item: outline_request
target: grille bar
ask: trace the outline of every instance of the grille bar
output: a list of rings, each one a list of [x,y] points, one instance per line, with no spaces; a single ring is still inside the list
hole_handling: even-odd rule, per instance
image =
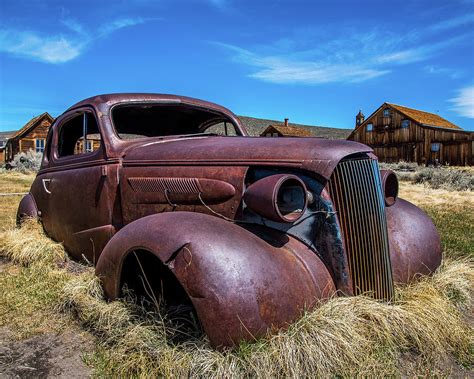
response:
[[[394,294],[392,274],[389,250],[387,226],[384,200],[379,169],[377,161],[369,159],[343,161],[337,166],[329,183],[329,187],[334,204],[337,211],[349,264],[349,270],[351,274],[354,294],[368,294],[377,299],[391,300]]]

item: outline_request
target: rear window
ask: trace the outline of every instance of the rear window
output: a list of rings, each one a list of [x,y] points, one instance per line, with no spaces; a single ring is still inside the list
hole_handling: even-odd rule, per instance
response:
[[[112,119],[117,135],[122,139],[134,139],[152,137],[159,137],[179,135],[204,135],[202,134],[235,136],[240,134],[232,122],[223,115],[215,112],[200,108],[179,104],[135,104],[131,105],[127,104],[114,107],[112,111]]]

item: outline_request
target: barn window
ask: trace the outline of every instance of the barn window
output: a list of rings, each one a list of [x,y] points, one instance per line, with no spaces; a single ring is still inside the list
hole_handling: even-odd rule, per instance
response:
[[[383,116],[386,117],[390,117],[391,113],[390,109],[388,108],[387,108],[383,110]]]
[[[401,121],[401,128],[409,128],[410,124],[410,121],[406,119],[405,119]]]
[[[43,153],[44,151],[45,144],[45,140],[43,139],[36,139],[35,148],[36,152]]]
[[[373,125],[372,123],[368,123],[366,127],[366,130],[369,132],[373,131]]]
[[[439,152],[440,150],[440,143],[431,143],[431,152]]]

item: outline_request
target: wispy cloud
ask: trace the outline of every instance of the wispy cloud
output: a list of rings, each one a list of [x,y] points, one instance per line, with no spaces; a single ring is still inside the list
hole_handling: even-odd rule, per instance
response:
[[[435,65],[428,65],[423,67],[423,70],[428,73],[431,74],[435,75],[446,76],[452,79],[457,79],[461,78],[466,74],[461,70]]]
[[[85,29],[83,25],[81,24],[76,20],[71,18],[61,19],[61,24],[71,31],[81,35],[88,35],[88,33]]]
[[[357,82],[362,81],[386,74],[388,70],[378,70],[367,68],[362,65],[352,64],[330,64],[326,62],[315,62],[300,60],[293,60],[288,58],[277,56],[260,56],[247,50],[232,45],[220,43],[214,43],[234,53],[233,60],[253,67],[258,70],[248,76],[250,77],[269,82],[285,84],[297,83],[312,84],[317,84],[333,82]]]
[[[465,87],[459,90],[457,96],[448,101],[455,105],[451,108],[461,116],[469,118],[474,118],[474,85],[472,86]]]
[[[462,34],[433,43],[426,38],[430,32],[425,30],[398,35],[391,32],[377,29],[360,32],[356,30],[339,30],[335,32],[305,29],[302,33],[297,31],[268,45],[259,45],[246,49],[230,44],[213,42],[217,45],[231,53],[232,59],[237,62],[255,69],[247,76],[264,81],[275,83],[285,83],[316,84],[334,82],[361,82],[385,75],[395,70],[397,66],[411,64],[428,60],[438,55],[447,49],[470,40],[473,36],[470,32]],[[451,20],[451,25],[458,25],[467,20]],[[455,75],[454,71],[444,73],[450,77]],[[437,28],[449,28],[448,24]]]
[[[159,20],[158,18],[149,19],[139,18],[121,18],[108,23],[101,26],[98,31],[101,36],[104,36],[124,28],[133,26],[143,24],[148,21]]]
[[[460,26],[472,23],[474,23],[474,15],[473,13],[469,13],[461,16],[445,20],[441,22],[434,24],[429,27],[429,30],[436,31],[443,31],[456,28]]]
[[[7,30],[0,30],[0,51],[14,55],[33,59],[54,64],[67,62],[79,56],[85,46],[84,42],[75,41],[62,35],[56,35],[48,36],[29,31]]]
[[[137,25],[153,20],[159,20],[156,18],[151,19],[135,18],[121,18],[102,25],[95,30],[88,31],[81,23],[73,19],[62,19],[60,23],[68,29],[68,33],[50,34],[50,35],[33,31],[25,31],[4,28],[0,30],[0,52],[47,63],[56,64],[64,63],[73,60],[83,53],[86,49],[94,40],[105,37],[120,29]]]
[[[451,47],[459,43],[472,38],[472,34],[469,33],[463,34],[435,43],[430,43],[422,44],[416,47],[401,50],[386,54],[376,58],[376,62],[383,64],[384,63],[409,64],[426,60],[434,56],[444,49]]]

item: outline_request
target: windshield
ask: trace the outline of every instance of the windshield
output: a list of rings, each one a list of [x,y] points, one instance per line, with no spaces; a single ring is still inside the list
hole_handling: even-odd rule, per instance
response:
[[[114,107],[112,111],[112,119],[117,135],[122,139],[135,139],[139,138],[182,135],[188,136],[199,135],[217,135],[232,136],[241,135],[238,129],[225,115],[205,109],[182,104],[128,104]]]

